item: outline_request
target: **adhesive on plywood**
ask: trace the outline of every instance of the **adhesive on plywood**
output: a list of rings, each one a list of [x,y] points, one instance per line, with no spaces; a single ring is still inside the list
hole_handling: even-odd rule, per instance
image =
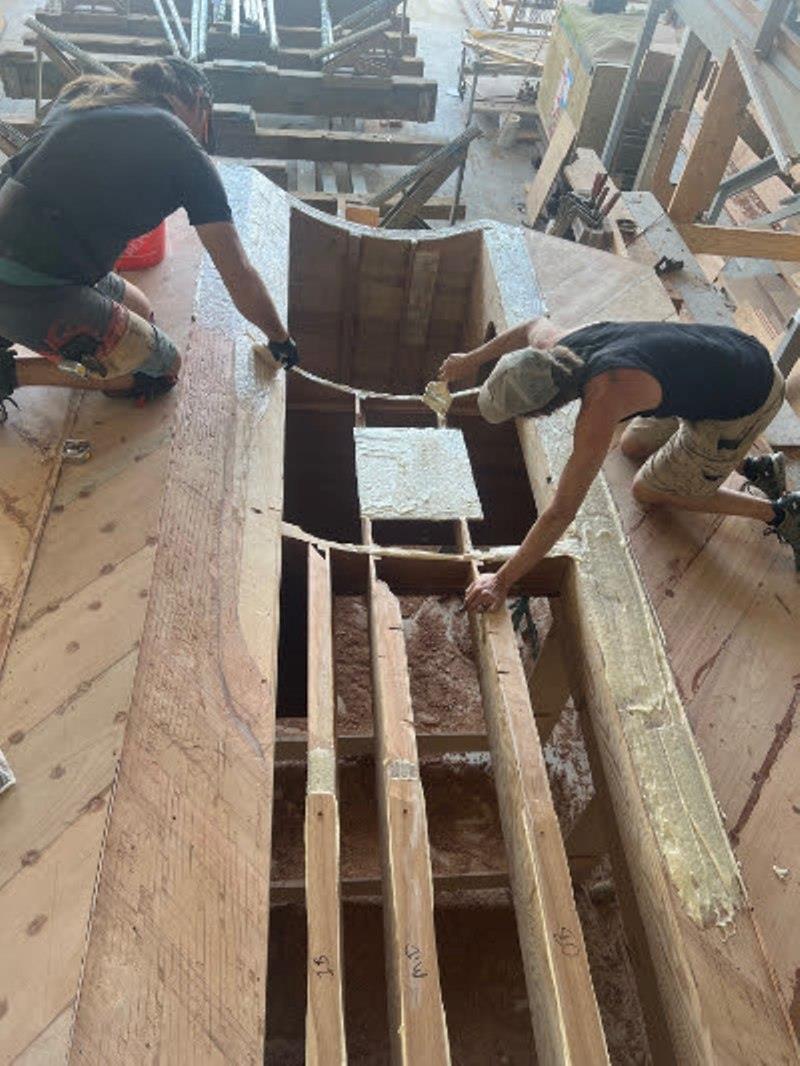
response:
[[[460,430],[449,429],[356,427],[354,431],[356,451],[356,467],[361,515],[371,519],[450,520],[459,518],[480,519],[483,515],[463,435]]]

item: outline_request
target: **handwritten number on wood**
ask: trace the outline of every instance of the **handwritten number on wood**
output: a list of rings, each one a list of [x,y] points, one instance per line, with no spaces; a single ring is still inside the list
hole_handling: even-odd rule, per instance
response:
[[[574,957],[580,954],[580,948],[576,936],[568,927],[562,926],[558,931],[554,933],[554,938],[556,942],[565,956]]]
[[[405,949],[406,956],[411,962],[411,973],[414,978],[424,978],[428,976],[428,972],[424,968],[421,951],[418,947],[412,944],[406,944]]]
[[[334,972],[330,965],[330,961],[327,955],[323,954],[312,958],[312,962],[314,967],[314,971],[318,977],[330,976],[334,976]]]

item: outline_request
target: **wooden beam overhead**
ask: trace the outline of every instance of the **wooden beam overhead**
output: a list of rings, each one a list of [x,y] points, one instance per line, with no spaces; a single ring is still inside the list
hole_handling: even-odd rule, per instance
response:
[[[424,795],[420,778],[404,638],[399,603],[385,582],[372,580],[369,595],[369,621],[377,753],[376,764],[383,878],[387,981],[389,993],[390,1046],[393,1066],[443,1066],[450,1063],[449,1042],[441,992],[433,913],[433,890]]]
[[[800,233],[774,230],[764,228],[708,225],[687,223],[677,227],[681,235],[694,254],[711,254],[725,257],[754,258],[792,262],[800,261]]]
[[[676,222],[692,222],[707,208],[723,177],[740,129],[749,99],[749,95],[733,50],[729,50],[719,70],[712,94],[703,117],[703,121],[681,177],[669,204],[669,214]]]
[[[308,544],[308,685],[307,689],[308,771],[305,818],[305,894],[308,932],[307,959],[306,1060],[309,1066],[346,1066],[347,1058],[344,1019],[339,847],[340,829],[336,775],[335,706],[332,597],[329,555]]]

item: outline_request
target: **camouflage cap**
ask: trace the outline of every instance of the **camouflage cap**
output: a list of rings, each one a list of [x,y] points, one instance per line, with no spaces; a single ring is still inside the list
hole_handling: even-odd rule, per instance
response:
[[[540,410],[556,397],[559,391],[554,379],[552,362],[549,351],[526,348],[508,354],[502,357],[480,389],[477,403],[482,416],[490,423],[499,423],[521,415],[529,414]]]

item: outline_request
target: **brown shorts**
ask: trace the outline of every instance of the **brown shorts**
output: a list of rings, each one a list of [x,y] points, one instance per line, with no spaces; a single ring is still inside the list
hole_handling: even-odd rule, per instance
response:
[[[692,422],[676,418],[634,418],[626,428],[625,433],[643,445],[655,449],[643,466],[638,476],[641,482],[655,492],[686,496],[702,497],[713,494],[748,453],[755,440],[767,427],[778,413],[784,399],[785,383],[781,373],[776,369],[773,385],[766,400],[755,412],[734,420],[707,420]]]

